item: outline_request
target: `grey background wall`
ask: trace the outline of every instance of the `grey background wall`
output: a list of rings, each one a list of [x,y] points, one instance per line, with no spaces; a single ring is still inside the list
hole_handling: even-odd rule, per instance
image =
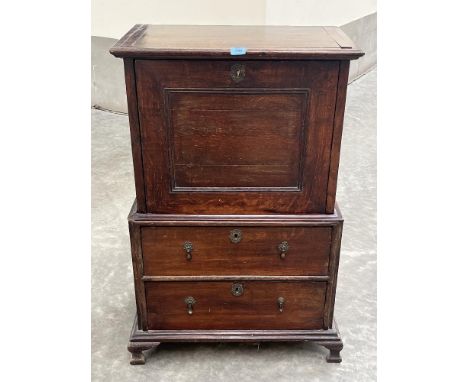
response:
[[[92,106],[118,112],[126,112],[127,110],[122,60],[115,58],[108,53],[109,48],[131,27],[137,23],[160,24],[175,24],[248,25],[339,25],[367,54],[351,64],[350,81],[364,74],[376,65],[377,39],[376,35],[377,27],[376,0],[287,0],[236,0],[234,8],[232,1],[224,0],[93,0],[92,5],[92,56],[91,60],[92,70]]]

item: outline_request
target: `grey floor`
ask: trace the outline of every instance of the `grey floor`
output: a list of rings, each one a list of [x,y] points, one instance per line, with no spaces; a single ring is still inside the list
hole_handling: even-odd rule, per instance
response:
[[[337,197],[345,220],[335,313],[344,340],[343,360],[342,364],[327,364],[324,359],[326,350],[311,343],[287,344],[263,343],[258,346],[243,344],[163,344],[155,351],[150,352],[145,366],[130,366],[126,346],[135,311],[130,250],[126,218],[134,197],[133,175],[127,116],[92,110],[92,381],[205,381],[322,381],[375,381],[376,375],[376,69],[349,85]]]

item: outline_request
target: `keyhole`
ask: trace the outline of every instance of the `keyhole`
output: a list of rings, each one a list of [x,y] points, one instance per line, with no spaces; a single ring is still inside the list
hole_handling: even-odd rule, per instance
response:
[[[245,69],[244,65],[239,64],[235,64],[231,67],[230,71],[230,75],[232,79],[236,82],[240,82],[245,76]]]
[[[240,230],[236,229],[235,229],[231,231],[229,236],[231,241],[232,242],[236,244],[240,242],[242,238],[242,233]]]
[[[233,284],[231,290],[232,294],[235,296],[241,296],[243,293],[243,288],[242,284]]]

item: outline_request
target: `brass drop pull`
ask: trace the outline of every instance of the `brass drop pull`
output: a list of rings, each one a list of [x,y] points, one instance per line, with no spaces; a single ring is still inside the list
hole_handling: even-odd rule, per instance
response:
[[[285,301],[283,297],[279,297],[277,301],[279,310],[281,312],[283,312],[284,304]]]
[[[185,303],[187,306],[187,313],[190,315],[194,314],[193,313],[193,307],[196,303],[195,297],[189,296],[185,298]]]
[[[278,245],[278,249],[280,252],[280,258],[283,259],[286,257],[286,254],[289,248],[289,245],[287,241],[284,241]]]
[[[186,254],[186,258],[187,260],[191,260],[192,259],[192,255],[193,245],[191,242],[188,241],[183,244],[183,249],[185,250]]]

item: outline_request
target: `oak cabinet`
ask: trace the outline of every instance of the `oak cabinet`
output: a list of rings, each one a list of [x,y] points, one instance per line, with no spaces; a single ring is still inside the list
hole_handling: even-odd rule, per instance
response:
[[[364,55],[338,27],[168,26],[136,25],[110,51],[124,61],[136,191],[136,200],[129,217],[137,312],[128,348],[132,355],[131,364],[145,363],[142,351],[164,342],[187,341],[314,341],[330,349],[329,362],[339,362],[343,345],[333,317],[343,219],[335,203],[340,147],[350,60]]]

